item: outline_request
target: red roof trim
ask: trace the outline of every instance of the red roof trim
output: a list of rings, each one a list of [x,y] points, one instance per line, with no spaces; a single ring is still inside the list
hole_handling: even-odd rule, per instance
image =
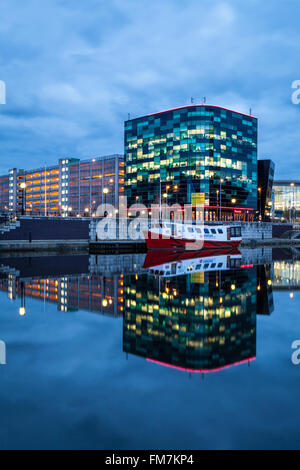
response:
[[[146,115],[147,116],[153,116],[164,113],[182,109],[193,107],[211,107],[215,108],[220,109],[242,115],[248,117],[256,119],[259,119],[256,117],[251,115],[236,111],[223,107],[214,105],[202,104],[190,104],[192,105],[188,105],[174,108],[167,110],[154,113]]]
[[[149,362],[150,362],[170,368],[182,371],[196,373],[206,373],[215,372],[239,365],[252,361],[256,359],[256,357],[251,357],[246,359],[235,362],[231,364],[210,369],[196,369],[186,368],[174,365],[160,361],[154,359],[148,358],[145,359]]]
[[[239,210],[244,211],[252,211],[256,209],[251,208],[247,208],[231,206],[231,207],[222,206],[221,209]],[[221,207],[219,206],[204,206],[204,208],[214,209],[218,209]]]

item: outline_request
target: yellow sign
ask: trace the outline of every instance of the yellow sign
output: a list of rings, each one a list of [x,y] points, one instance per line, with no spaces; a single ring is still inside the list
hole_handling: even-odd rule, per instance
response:
[[[192,193],[191,196],[191,202],[192,206],[198,206],[203,205],[204,207],[205,201],[205,193],[200,193],[200,192],[198,193]]]

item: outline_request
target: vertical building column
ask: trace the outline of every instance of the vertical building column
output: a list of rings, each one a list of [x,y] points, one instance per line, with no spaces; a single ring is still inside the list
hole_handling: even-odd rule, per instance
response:
[[[91,217],[92,207],[92,160],[90,160],[89,165],[90,170],[90,174],[89,191],[89,213]]]
[[[104,200],[104,196],[103,192],[104,186],[104,175],[105,177],[104,172],[104,159],[102,159],[102,185],[101,192],[102,196],[101,197],[101,202],[103,206]]]
[[[16,168],[9,170],[9,212],[16,212],[17,210],[17,199],[18,193],[17,182],[17,178],[18,170]]]
[[[115,159],[115,185],[114,190],[115,194],[114,199],[114,203],[115,209],[119,210],[119,157],[118,155]]]
[[[78,188],[78,195],[79,199],[78,204],[78,213],[80,216],[81,212],[81,164],[79,161],[78,170],[78,183],[79,187]]]

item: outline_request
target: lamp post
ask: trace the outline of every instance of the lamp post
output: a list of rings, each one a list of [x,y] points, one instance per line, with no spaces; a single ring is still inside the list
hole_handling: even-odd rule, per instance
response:
[[[24,206],[25,196],[26,184],[25,182],[21,182],[20,185],[20,187],[22,191],[22,205],[21,214],[24,215]]]
[[[237,201],[236,198],[232,198],[231,201],[232,204],[236,204]],[[233,220],[235,220],[234,217],[234,213],[233,216]]]
[[[295,205],[294,190],[295,185],[292,181],[290,184],[290,186],[292,189],[292,200],[290,212],[290,222],[293,222],[294,220],[294,209]]]
[[[19,314],[20,316],[24,316],[26,312],[25,303],[25,293],[24,282],[21,282],[21,305],[19,309]]]
[[[106,208],[106,199],[108,192],[109,194],[109,189],[105,187],[104,189],[103,187],[103,193],[105,197],[104,204],[105,202],[105,208],[104,215],[105,217],[107,213]]]
[[[220,193],[218,194],[220,194],[219,207],[219,217],[221,221],[222,219],[222,184],[224,181],[224,179],[220,178],[220,190],[219,188]]]
[[[262,188],[260,187],[258,187],[257,190],[259,194],[259,208],[260,206],[259,213],[259,220],[262,220],[262,211],[261,196],[261,192]]]

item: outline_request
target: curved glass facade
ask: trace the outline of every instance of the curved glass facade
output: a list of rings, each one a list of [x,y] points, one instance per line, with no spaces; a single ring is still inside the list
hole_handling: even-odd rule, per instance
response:
[[[257,118],[214,106],[202,105],[193,105],[125,121],[125,194],[128,199],[128,204],[141,203],[149,207],[153,204],[159,204],[161,199],[167,204],[192,204],[196,201],[204,198],[206,209],[206,220],[214,220],[220,218],[224,220],[238,219],[245,220],[254,218],[257,205]]]

